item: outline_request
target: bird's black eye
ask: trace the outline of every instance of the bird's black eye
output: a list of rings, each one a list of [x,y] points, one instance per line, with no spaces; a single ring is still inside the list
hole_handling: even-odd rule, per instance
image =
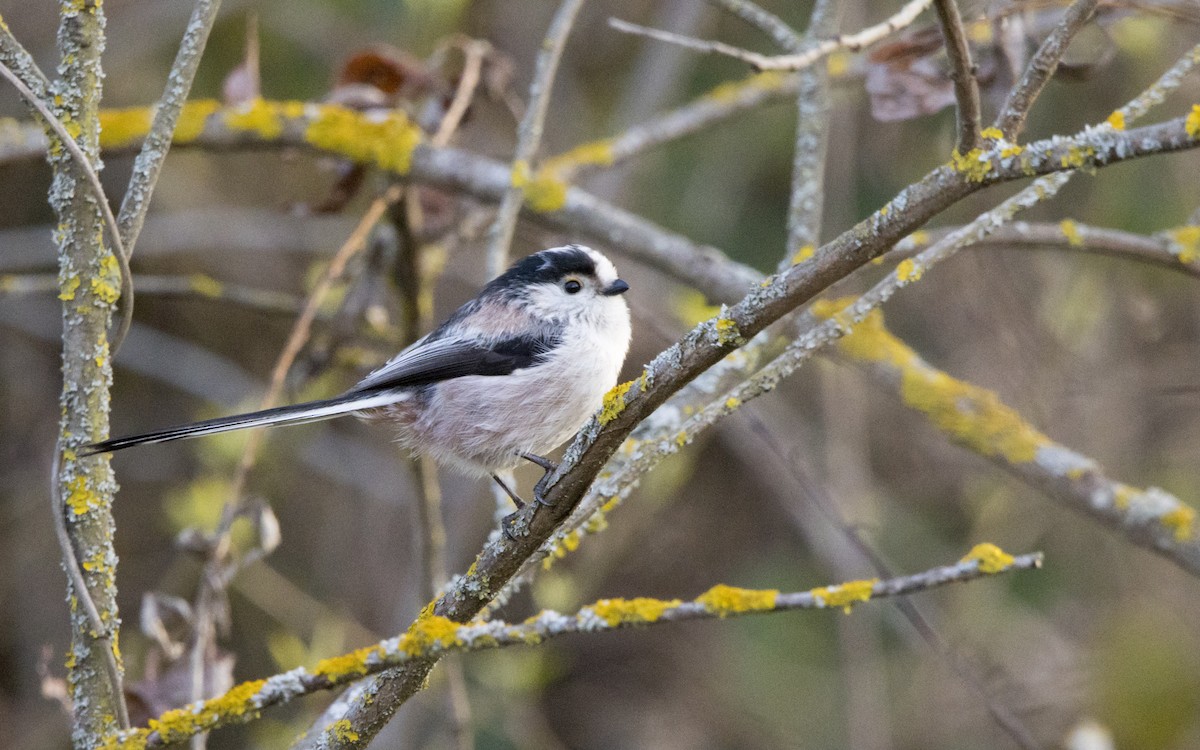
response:
[[[582,283],[575,279],[568,279],[563,286],[564,290],[569,294],[575,294],[581,291],[583,287]]]

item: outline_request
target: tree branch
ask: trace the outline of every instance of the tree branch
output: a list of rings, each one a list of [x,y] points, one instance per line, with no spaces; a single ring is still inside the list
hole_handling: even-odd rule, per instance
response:
[[[141,232],[157,180],[171,144],[171,139],[188,96],[208,38],[220,8],[220,0],[197,0],[167,80],[167,86],[157,104],[149,131],[133,164],[130,180],[119,212],[118,223],[127,252],[131,255]]]
[[[934,0],[934,5],[951,65],[955,96],[957,103],[956,113],[958,125],[958,135],[956,149],[960,154],[965,154],[981,145],[981,119],[979,87],[975,77],[975,66],[972,59],[961,17],[955,0]]]
[[[1007,139],[1015,141],[1021,134],[1027,116],[1033,104],[1057,68],[1072,38],[1093,14],[1100,0],[1075,0],[1067,10],[1059,23],[1043,43],[1030,61],[1021,79],[1010,92],[994,124]]]
[[[423,616],[404,634],[344,655],[323,660],[312,671],[300,668],[263,680],[243,683],[219,698],[168,712],[146,727],[111,737],[109,750],[158,747],[182,741],[200,732],[248,721],[265,708],[286,703],[307,694],[336,687],[389,668],[441,657],[448,653],[540,644],[544,640],[569,634],[593,633],[687,621],[721,619],[757,614],[816,609],[841,609],[848,613],[856,604],[882,598],[901,596],[993,575],[1042,567],[1042,553],[1011,556],[991,544],[979,544],[958,563],[886,580],[873,579],[786,593],[775,590],[753,590],[717,585],[691,601],[643,599],[602,599],[570,616],[547,610],[519,625],[498,621],[459,624],[438,616]],[[352,725],[330,726],[330,730],[347,738],[354,730]]]
[[[530,100],[518,131],[518,140],[511,168],[511,184],[505,192],[494,224],[489,232],[487,263],[489,278],[500,275],[508,264],[507,258],[519,211],[525,199],[524,187],[530,175],[531,164],[540,143],[551,92],[563,50],[583,0],[563,0],[552,21],[540,49],[530,89]]]
[[[77,604],[70,614],[72,640],[67,672],[74,706],[73,742],[86,748],[127,721],[116,641],[120,620],[116,604],[114,527],[111,509],[115,486],[107,457],[78,460],[76,448],[107,435],[111,370],[106,333],[118,294],[115,282],[119,264],[102,242],[105,224],[99,203],[82,177],[84,166],[98,163],[99,141],[98,112],[103,74],[100,59],[105,43],[103,10],[97,1],[63,2],[60,6],[59,50],[61,79],[50,90],[58,112],[49,118],[57,122],[68,121],[78,128],[78,142],[69,135],[62,145],[77,144],[84,161],[78,164],[71,150],[51,149],[49,159],[54,174],[48,200],[57,214],[63,324],[63,381],[56,475],[51,495],[64,501],[55,511],[65,514],[71,552],[83,569],[84,589],[76,589],[77,575],[67,575],[69,599],[90,599],[103,625],[99,631]],[[117,662],[116,674],[108,673],[112,658]]]
[[[818,42],[802,53],[782,56],[768,56],[722,43],[697,39],[646,27],[613,18],[609,22],[612,27],[622,32],[649,37],[662,42],[675,44],[701,52],[725,55],[745,62],[759,70],[780,70],[793,71],[802,69],[838,50],[858,51],[879,41],[912,23],[931,4],[933,0],[912,0],[886,21],[856,33]]]

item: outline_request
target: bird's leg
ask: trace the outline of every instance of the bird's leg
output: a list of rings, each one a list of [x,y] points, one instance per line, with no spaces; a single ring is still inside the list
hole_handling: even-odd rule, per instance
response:
[[[507,485],[498,475],[493,473],[491,476],[494,480],[511,500],[515,505],[518,511],[524,508],[525,502],[511,489]]]
[[[517,540],[512,530],[512,528],[519,514],[526,504],[497,474],[491,474],[493,479],[517,507],[516,511],[505,516],[501,521],[501,529],[510,541],[516,542]]]
[[[548,482],[552,475],[558,468],[558,464],[546,458],[530,453],[519,453],[521,457],[541,467],[545,472],[535,485],[533,493],[535,502],[540,505],[550,507],[552,503],[547,502],[544,497]]]

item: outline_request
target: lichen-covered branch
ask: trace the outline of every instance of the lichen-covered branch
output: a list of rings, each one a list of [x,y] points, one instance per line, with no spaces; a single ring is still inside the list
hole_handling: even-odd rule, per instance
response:
[[[685,621],[721,619],[756,614],[813,609],[840,609],[848,613],[856,604],[882,598],[902,596],[993,575],[1042,567],[1041,553],[1012,556],[992,544],[977,544],[960,562],[897,578],[854,581],[797,592],[745,589],[718,584],[690,601],[643,598],[599,600],[571,615],[545,610],[521,623],[494,621],[462,624],[434,615],[422,615],[405,634],[341,656],[324,659],[312,670],[298,668],[270,678],[240,684],[221,697],[168,712],[140,730],[111,736],[104,746],[107,750],[140,750],[179,742],[201,732],[250,720],[265,708],[286,703],[311,693],[336,687],[391,667],[453,653],[541,643],[566,634],[593,633]],[[353,743],[354,726],[347,724],[328,728]]]
[[[48,101],[51,84],[48,78],[35,62],[33,58],[11,31],[5,22],[0,17],[0,63],[9,68],[33,93],[39,100]]]
[[[1138,489],[1109,478],[1097,462],[1050,439],[1001,402],[995,393],[954,378],[930,365],[884,327],[882,313],[874,311],[837,345],[840,355],[897,396],[906,406],[922,414],[928,422],[950,439],[987,458],[1019,479],[1038,488],[1066,507],[1092,517],[1121,533],[1122,537],[1154,551],[1194,574],[1200,574],[1200,539],[1197,534],[1196,510],[1160,488]]]
[[[79,561],[88,590],[76,591],[73,576],[68,575],[68,597],[76,602],[71,611],[71,648],[68,660],[68,681],[74,705],[73,741],[76,747],[91,747],[116,729],[124,712],[116,636],[121,621],[116,606],[114,531],[111,506],[116,486],[107,457],[76,458],[77,447],[107,436],[111,374],[107,334],[120,284],[117,260],[103,242],[104,223],[97,199],[88,188],[72,155],[59,145],[48,152],[53,174],[49,200],[59,219],[55,237],[59,250],[61,297],[63,304],[63,376],[57,485],[65,505],[56,510],[64,514],[74,557]],[[56,116],[68,129],[90,163],[98,164],[99,144],[98,116],[102,76],[100,59],[104,46],[104,14],[99,2],[62,2],[59,27],[60,79],[52,85]],[[105,627],[98,632],[78,602],[84,597],[90,598]],[[115,657],[119,667],[111,676],[108,665]]]
[[[1172,228],[1149,236],[1127,231],[1093,226],[1068,219],[1055,223],[1040,223],[1018,222],[999,228],[970,245],[973,250],[1010,248],[1031,249],[1045,248],[1108,256],[1150,264],[1200,277],[1200,227],[1188,225]],[[955,229],[943,228],[915,233],[900,242],[889,256],[909,257],[932,242],[936,242]]]

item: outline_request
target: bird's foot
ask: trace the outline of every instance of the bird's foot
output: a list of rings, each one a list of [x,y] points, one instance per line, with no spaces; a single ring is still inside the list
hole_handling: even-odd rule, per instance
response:
[[[553,474],[558,468],[559,464],[546,458],[530,453],[520,453],[521,457],[541,467],[544,471],[543,475],[534,486],[533,494],[535,502],[539,505],[549,507],[554,504],[545,500],[545,493],[548,487],[549,480]]]

